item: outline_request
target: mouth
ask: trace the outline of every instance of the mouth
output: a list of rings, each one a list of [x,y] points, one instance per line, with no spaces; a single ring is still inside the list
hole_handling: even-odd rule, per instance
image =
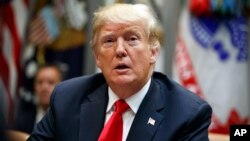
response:
[[[117,70],[124,70],[129,68],[129,66],[125,64],[119,64],[114,68]]]

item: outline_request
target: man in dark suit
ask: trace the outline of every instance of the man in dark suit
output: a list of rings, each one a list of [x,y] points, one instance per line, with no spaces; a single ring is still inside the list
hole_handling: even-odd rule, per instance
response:
[[[95,13],[93,21],[92,47],[97,66],[101,69],[101,73],[72,79],[61,83],[55,88],[51,97],[50,108],[41,122],[37,125],[28,141],[56,140],[61,141],[155,141],[208,141],[208,128],[210,124],[212,110],[209,104],[191,92],[185,89],[164,75],[153,71],[156,60],[159,53],[161,30],[153,12],[148,6],[141,4],[113,4],[100,9]]]

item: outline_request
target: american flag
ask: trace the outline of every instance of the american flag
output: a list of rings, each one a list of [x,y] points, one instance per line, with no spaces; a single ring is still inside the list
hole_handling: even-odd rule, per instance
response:
[[[56,16],[55,16],[53,8],[50,6],[44,6],[35,17],[31,20],[29,32],[29,42],[34,44],[43,46],[52,43],[54,39],[58,36],[59,32],[59,29]]]
[[[21,64],[21,53],[24,36],[26,25],[28,14],[28,6],[29,0],[1,0],[0,3],[0,106],[1,110],[3,110],[5,117],[10,124],[13,119],[14,110],[15,104],[15,99],[18,93],[18,88],[20,80]]]

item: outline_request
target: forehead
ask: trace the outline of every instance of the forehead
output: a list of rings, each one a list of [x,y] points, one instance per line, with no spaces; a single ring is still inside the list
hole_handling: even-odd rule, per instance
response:
[[[55,74],[59,74],[58,70],[56,68],[48,67],[47,68],[43,68],[39,70],[38,71],[36,75],[37,79],[39,77],[47,76],[51,76],[52,78],[57,77]]]
[[[137,32],[146,33],[145,29],[147,29],[144,27],[146,26],[141,23],[133,23],[129,24],[121,23],[107,23],[103,25],[100,30],[100,35],[103,36],[107,35],[108,34],[116,33],[131,32]]]

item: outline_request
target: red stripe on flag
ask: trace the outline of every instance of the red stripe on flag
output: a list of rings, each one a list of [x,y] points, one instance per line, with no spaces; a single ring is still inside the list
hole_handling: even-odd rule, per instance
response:
[[[29,0],[23,0],[25,4],[27,9],[28,9],[29,5]]]
[[[205,97],[201,90],[201,89],[198,83],[194,69],[192,63],[191,59],[188,53],[187,48],[183,40],[179,37],[177,41],[177,46],[175,54],[176,57],[175,58],[178,74],[179,74],[182,85],[186,88],[192,91],[204,99]]]

